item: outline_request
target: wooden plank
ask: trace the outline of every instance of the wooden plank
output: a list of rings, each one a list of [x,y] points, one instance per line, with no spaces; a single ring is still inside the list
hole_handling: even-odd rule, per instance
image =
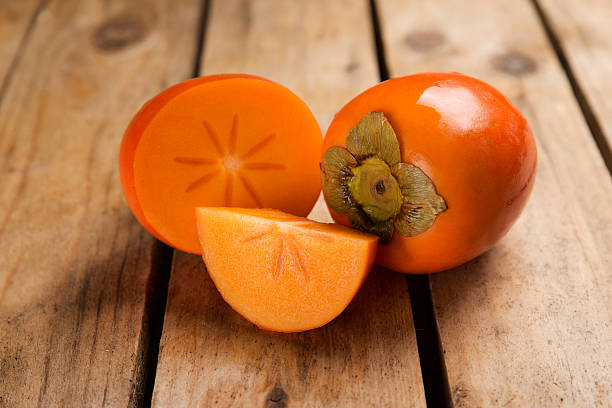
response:
[[[374,270],[355,300],[341,316],[323,328],[300,334],[278,334],[259,330],[231,310],[218,294],[199,257],[177,253],[172,273],[153,401],[154,406],[371,406],[424,406],[425,402],[407,286],[404,276],[379,269]],[[377,82],[377,70],[367,2],[317,0],[306,2],[297,0],[278,2],[269,0],[246,2],[234,0],[213,2],[203,61],[204,73],[225,72],[247,72],[262,75],[286,85],[306,100],[325,129],[335,112],[352,96]],[[319,205],[312,213],[312,217],[321,220],[330,219],[325,209]]]
[[[14,64],[19,51],[27,41],[37,15],[41,4],[41,0],[7,0],[0,3],[0,101],[1,99],[3,90],[6,86],[5,78],[10,69]]]
[[[539,159],[536,183],[530,202],[518,223],[496,248],[465,266],[432,276],[431,286],[454,406],[612,406],[612,259],[612,188],[609,176],[560,66],[545,36],[532,5],[527,1],[501,0],[495,2],[476,0],[460,7],[449,7],[446,1],[414,2],[383,0],[380,4],[386,49],[391,73],[397,76],[418,71],[460,71],[483,79],[502,90],[526,115],[537,138]]]
[[[612,170],[612,154],[610,150],[612,143],[612,101],[609,96],[612,92],[612,83],[609,79],[612,75],[612,30],[609,23],[612,18],[612,5],[606,0],[587,0],[579,2],[568,0],[537,0],[545,17],[561,47],[577,83],[581,90],[580,95],[588,105],[589,113],[597,123],[594,130],[601,133],[600,147],[611,172]]]
[[[143,357],[148,341],[145,293],[153,275],[154,240],[136,223],[122,197],[117,168],[118,148],[124,128],[143,101],[168,84],[190,76],[196,45],[200,1],[194,0],[174,4],[171,0],[143,1],[78,1],[58,0],[47,3],[39,14],[0,107],[0,249],[0,406],[140,406],[144,386]]]

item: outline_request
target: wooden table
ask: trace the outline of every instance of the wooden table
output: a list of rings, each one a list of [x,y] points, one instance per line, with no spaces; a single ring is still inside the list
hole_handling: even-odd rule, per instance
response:
[[[354,406],[557,407],[612,407],[612,184],[610,179],[612,124],[612,8],[607,0],[473,0],[469,2],[378,0],[251,1],[229,0],[0,0],[0,407],[177,406],[350,407]],[[536,185],[527,208],[509,234],[490,252],[459,268],[427,277],[409,277],[375,267],[356,299],[340,317],[322,329],[290,335],[260,331],[233,312],[219,297],[199,257],[172,250],[155,241],[133,218],[122,195],[117,170],[118,147],[125,125],[143,102],[168,85],[194,76],[222,72],[245,72],[262,75],[288,86],[308,103],[325,131],[334,113],[353,96],[382,79],[421,71],[459,71],[481,78],[502,90],[526,115],[538,140],[539,164]],[[312,215],[322,220],[328,217],[320,202]]]

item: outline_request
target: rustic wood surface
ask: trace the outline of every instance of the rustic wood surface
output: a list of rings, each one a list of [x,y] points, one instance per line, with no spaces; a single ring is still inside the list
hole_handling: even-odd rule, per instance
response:
[[[457,407],[488,406],[612,406],[612,218],[612,187],[609,176],[559,64],[545,36],[531,3],[527,1],[472,1],[469,7],[446,8],[443,0],[420,3],[386,0],[380,2],[383,31],[391,74],[396,76],[421,71],[451,70],[469,73],[491,83],[507,95],[528,118],[538,142],[539,158],[536,185],[525,212],[507,237],[491,251],[462,267],[432,276],[431,282],[453,404]]]
[[[594,127],[595,136],[601,139],[601,148],[609,167],[612,167],[612,154],[610,150],[612,143],[612,90],[612,31],[610,24],[612,17],[612,4],[605,0],[586,0],[578,2],[570,0],[538,0],[539,5],[559,44],[578,85],[582,91],[579,95],[588,106],[587,114]]]
[[[612,10],[605,0],[524,0],[474,1],[456,6],[442,0],[423,2],[376,0],[384,58],[392,77],[422,71],[459,71],[481,78],[502,90],[528,118],[538,142],[539,162],[535,188],[523,216],[497,247],[467,265],[430,277],[435,319],[429,319],[427,296],[410,297],[405,276],[376,267],[353,302],[341,316],[323,328],[300,334],[276,334],[259,330],[231,310],[218,295],[199,257],[171,251],[154,240],[133,218],[122,195],[117,170],[118,147],[125,126],[142,103],[162,89],[197,73],[244,72],[262,75],[289,87],[309,104],[324,131],[341,105],[380,79],[370,1],[210,0],[207,25],[202,18],[207,0],[0,0],[0,349],[0,407],[157,406],[422,406],[440,401],[436,394],[449,394],[449,405],[457,407],[503,406],[507,407],[612,406],[612,184],[602,154],[610,166],[612,40],[608,28]],[[331,221],[321,200],[310,215],[316,220]],[[442,350],[422,346],[438,329]]]
[[[171,1],[144,2],[59,0],[43,3],[29,29],[30,15],[18,26],[30,32],[0,102],[0,165],[2,177],[0,195],[0,407],[141,406],[145,377],[143,355],[149,340],[146,333],[145,292],[152,273],[155,242],[134,220],[122,197],[117,168],[118,147],[124,127],[145,98],[168,85],[191,75],[200,1],[186,1],[178,7]]]
[[[5,77],[10,76],[9,72],[14,72],[11,68],[17,65],[19,52],[23,50],[30,36],[39,10],[40,0],[14,0],[8,1],[0,2],[0,97],[10,79]]]
[[[153,401],[154,407],[168,407],[179,401],[182,406],[310,406],[425,406],[425,400],[407,285],[403,276],[376,267],[356,298],[341,316],[323,328],[300,334],[276,334],[260,330],[236,314],[221,298],[207,274],[201,257],[177,253],[172,272]],[[284,2],[262,1],[247,3],[239,1],[214,2],[207,31],[202,64],[204,75],[219,72],[248,72],[272,78],[287,86],[306,100],[325,130],[336,110],[357,93],[378,81],[376,58],[367,2],[317,0],[306,2],[293,0]],[[319,205],[311,216],[322,221],[329,219],[326,210]]]

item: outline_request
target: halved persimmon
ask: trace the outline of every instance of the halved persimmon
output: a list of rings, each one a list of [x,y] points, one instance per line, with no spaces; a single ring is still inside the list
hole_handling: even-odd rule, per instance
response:
[[[263,329],[284,332],[297,332],[317,328],[329,322],[341,313],[353,298],[369,273],[375,258],[378,238],[374,235],[365,233],[336,224],[323,224],[276,210],[211,207],[200,207],[195,210],[203,257],[210,275],[221,295],[236,312]]]
[[[120,150],[120,172],[122,185],[131,210],[145,228],[159,239],[172,246],[187,252],[200,253],[193,208],[199,206],[273,207],[299,215],[308,215],[320,192],[318,161],[322,144],[322,135],[316,120],[304,102],[285,87],[259,77],[239,74],[226,74],[193,79],[176,85],[164,91],[145,104],[132,120],[125,133]]]

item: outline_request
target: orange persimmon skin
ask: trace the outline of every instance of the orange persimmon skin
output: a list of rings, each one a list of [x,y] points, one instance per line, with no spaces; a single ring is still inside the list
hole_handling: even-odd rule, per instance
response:
[[[491,248],[510,228],[524,208],[534,183],[537,159],[536,144],[527,122],[520,112],[498,91],[482,81],[456,73],[426,73],[392,79],[372,87],[350,101],[335,117],[325,136],[323,152],[333,145],[343,146],[350,129],[368,112],[375,111],[384,113],[395,131],[399,141],[402,161],[416,165],[432,180],[438,193],[445,199],[448,209],[439,215],[432,226],[424,232],[413,237],[404,237],[395,232],[390,243],[379,246],[376,262],[390,269],[406,273],[432,273],[455,267],[476,257]],[[336,213],[330,209],[333,217],[339,223],[351,225],[345,215]]]
[[[318,159],[322,141],[320,128],[307,106],[289,90],[269,80],[246,74],[223,74],[192,79],[170,87],[147,102],[134,117],[125,132],[119,154],[120,176],[125,196],[134,215],[149,232],[167,244],[187,252],[200,253],[193,211],[194,206],[274,207],[300,215],[307,215],[319,195]]]
[[[312,221],[276,210],[211,207],[197,207],[196,216],[203,257],[212,280],[226,302],[237,312],[262,329],[284,332],[299,332],[320,327],[338,316],[351,301],[363,283],[373,264],[377,247],[378,237],[335,224],[325,224]]]

